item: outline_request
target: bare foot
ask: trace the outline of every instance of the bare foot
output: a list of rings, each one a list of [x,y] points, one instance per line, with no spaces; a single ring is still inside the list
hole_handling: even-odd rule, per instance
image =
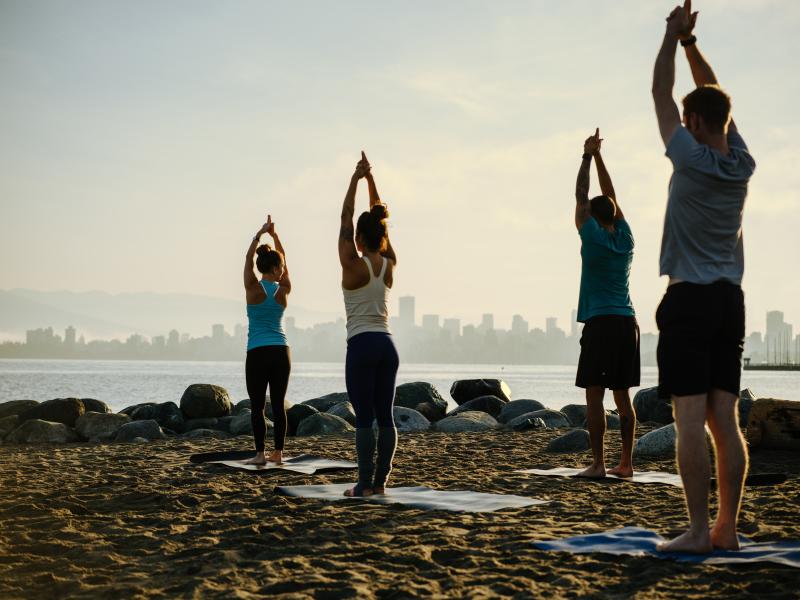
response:
[[[709,531],[707,529],[700,533],[696,533],[691,530],[687,531],[673,540],[659,544],[656,549],[660,552],[678,552],[700,554],[710,553],[713,550]]]
[[[619,465],[607,471],[607,475],[613,475],[624,478],[629,478],[633,476],[633,469],[631,465],[623,465],[621,462]]]
[[[345,491],[344,494],[347,497],[367,497],[373,495],[373,491],[371,488],[361,487],[360,484],[356,484],[353,488]]]
[[[576,475],[577,477],[596,478],[604,478],[606,475],[606,471],[604,465],[594,465],[594,464],[582,471]]]
[[[252,458],[245,461],[244,460],[244,464],[265,465],[267,461],[263,452],[259,452]]]
[[[269,456],[268,462],[278,464],[276,465],[281,465],[283,461],[282,450],[276,450]]]
[[[374,487],[373,490],[373,494],[378,494],[382,495],[385,494],[385,487]]]
[[[725,525],[715,524],[710,533],[711,543],[715,549],[736,551],[740,550],[740,546],[735,527]]]

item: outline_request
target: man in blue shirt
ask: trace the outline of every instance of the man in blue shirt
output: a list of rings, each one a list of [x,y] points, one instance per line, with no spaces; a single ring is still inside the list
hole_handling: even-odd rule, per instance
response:
[[[629,279],[634,243],[632,232],[619,206],[611,180],[600,153],[601,141],[598,130],[584,142],[584,153],[577,180],[575,223],[581,239],[582,268],[577,320],[584,323],[581,339],[581,350],[575,385],[585,389],[587,405],[587,426],[591,440],[593,463],[580,475],[595,478],[605,477],[604,436],[607,427],[603,399],[606,388],[611,390],[619,413],[622,439],[622,454],[619,464],[607,473],[625,477],[633,476],[632,451],[636,419],[628,389],[640,384],[639,330],[629,292]],[[590,165],[594,157],[602,194],[589,200]]]

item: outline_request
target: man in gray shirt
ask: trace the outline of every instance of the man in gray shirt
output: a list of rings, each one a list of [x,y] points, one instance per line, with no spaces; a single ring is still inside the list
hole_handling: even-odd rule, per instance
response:
[[[663,232],[659,272],[669,277],[668,289],[655,315],[660,333],[657,353],[660,395],[672,398],[677,436],[677,460],[684,487],[690,522],[689,531],[661,546],[660,550],[704,553],[716,548],[738,550],[737,523],[748,456],[738,424],[737,408],[741,373],[741,357],[744,340],[744,302],[741,286],[743,270],[742,217],[748,182],[756,166],[730,115],[730,97],[719,88],[713,71],[698,49],[693,31],[698,14],[691,11],[691,0],[686,0],[684,6],[676,8],[667,19],[667,30],[655,64],[652,90],[660,132],[673,166]],[[683,46],[697,88],[683,99],[683,123],[673,96],[677,42]],[[710,466],[705,438],[706,422],[715,442],[720,507],[714,525],[709,529]]]

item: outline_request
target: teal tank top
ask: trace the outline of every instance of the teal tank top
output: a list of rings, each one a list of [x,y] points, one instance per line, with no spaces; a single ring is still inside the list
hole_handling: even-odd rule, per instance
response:
[[[258,304],[247,304],[248,328],[248,339],[247,350],[264,346],[288,346],[283,326],[283,316],[285,308],[275,301],[275,295],[279,287],[278,283],[261,279],[260,283],[266,295],[265,300]]]

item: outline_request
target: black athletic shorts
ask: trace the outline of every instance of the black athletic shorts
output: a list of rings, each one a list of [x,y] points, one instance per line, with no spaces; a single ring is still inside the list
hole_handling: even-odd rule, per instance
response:
[[[656,319],[659,330],[657,357],[659,372],[659,396],[663,398],[703,394],[715,388],[739,395],[741,375],[741,359],[744,345],[745,325],[744,295],[740,286],[724,281],[705,285],[682,282],[669,286],[656,312]]]
[[[620,390],[638,386],[640,382],[640,331],[634,316],[600,315],[591,318],[585,323],[580,340],[581,349],[575,386],[583,388],[599,386],[610,390]]]

